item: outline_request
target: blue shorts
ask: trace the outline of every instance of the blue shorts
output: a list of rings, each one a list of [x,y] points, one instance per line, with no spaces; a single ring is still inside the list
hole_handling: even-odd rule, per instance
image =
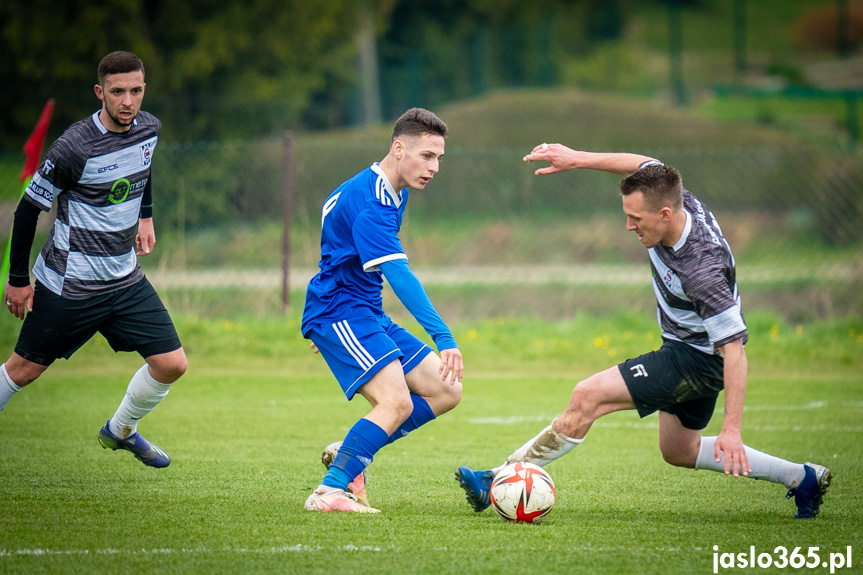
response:
[[[362,315],[327,324],[315,324],[306,334],[307,339],[311,339],[326,361],[348,399],[352,399],[358,388],[369,380],[386,365],[399,359],[404,373],[408,373],[417,366],[426,355],[432,353],[432,349],[406,330],[393,322],[388,316]]]

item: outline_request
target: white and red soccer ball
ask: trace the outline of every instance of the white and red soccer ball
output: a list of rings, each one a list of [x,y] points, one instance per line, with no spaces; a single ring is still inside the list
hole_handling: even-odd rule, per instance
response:
[[[490,490],[490,497],[492,505],[497,512],[503,519],[519,523],[537,523],[550,512],[554,505],[556,494],[555,487],[550,475],[537,465],[520,462],[508,465],[495,475]]]

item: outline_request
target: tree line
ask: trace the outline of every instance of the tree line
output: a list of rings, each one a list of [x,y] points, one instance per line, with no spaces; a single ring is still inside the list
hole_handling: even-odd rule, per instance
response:
[[[448,100],[479,94],[495,86],[553,85],[562,60],[586,52],[598,42],[620,36],[630,0],[548,0],[538,3],[513,0],[314,0],[5,0],[0,5],[0,152],[19,152],[45,101],[54,97],[56,104],[52,133],[96,110],[99,104],[92,92],[98,61],[111,50],[135,51],[145,63],[148,89],[144,107],[163,119],[165,137],[175,141],[242,139],[295,130],[320,130],[391,118],[412,105],[432,106]]]

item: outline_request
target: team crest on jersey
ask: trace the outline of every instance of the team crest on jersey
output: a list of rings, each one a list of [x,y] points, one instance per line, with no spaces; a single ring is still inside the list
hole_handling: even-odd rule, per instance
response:
[[[667,288],[671,290],[673,286],[675,274],[671,269],[667,269],[663,275],[662,278]]]
[[[140,146],[141,156],[142,162],[142,166],[147,166],[150,164],[152,157],[152,152],[153,142],[146,142]]]

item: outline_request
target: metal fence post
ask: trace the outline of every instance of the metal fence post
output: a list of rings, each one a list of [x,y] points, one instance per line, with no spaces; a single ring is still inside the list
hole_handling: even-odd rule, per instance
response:
[[[682,15],[682,0],[668,0],[668,26],[670,82],[675,102],[679,106],[687,106],[686,90],[683,77],[683,61]]]
[[[282,314],[286,313],[290,298],[290,245],[290,237],[292,216],[293,198],[294,162],[293,151],[293,134],[289,131],[284,137],[282,143],[283,175],[283,208],[282,215],[283,223],[282,246],[282,288],[281,292]]]

